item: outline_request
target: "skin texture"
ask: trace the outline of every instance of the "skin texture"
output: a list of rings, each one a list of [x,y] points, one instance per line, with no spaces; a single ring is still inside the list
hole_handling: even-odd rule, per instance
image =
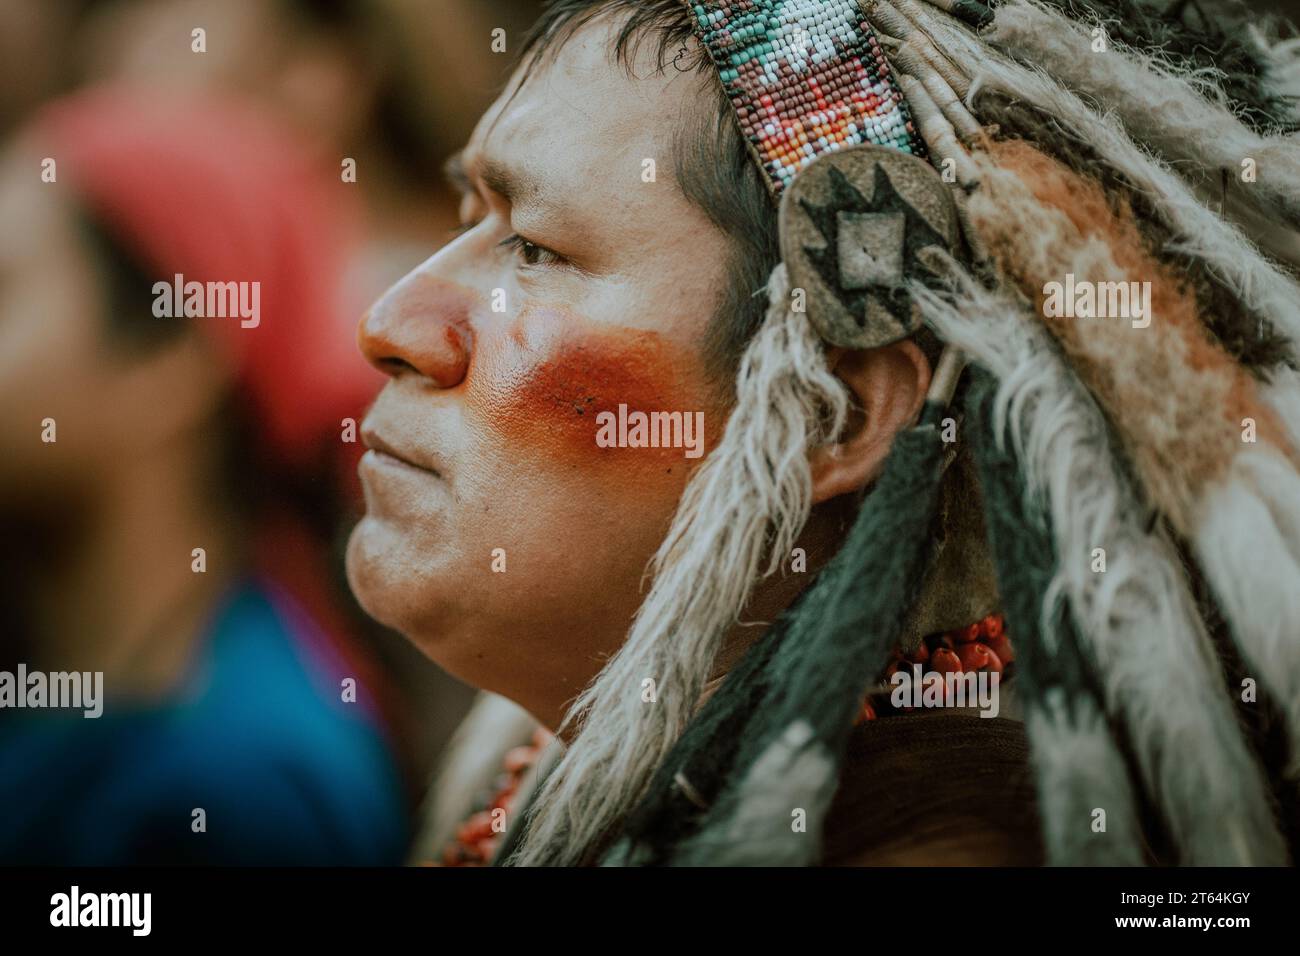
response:
[[[704,77],[659,69],[645,51],[628,72],[609,58],[613,22],[604,18],[581,29],[522,85],[518,75],[479,124],[461,158],[467,190],[460,212],[467,229],[381,297],[360,323],[359,343],[368,360],[391,377],[362,426],[369,451],[360,468],[368,511],[349,541],[348,566],[352,587],[368,613],[405,634],[439,664],[469,684],[509,696],[553,728],[572,699],[620,645],[644,592],[646,565],[663,537],[694,466],[681,449],[599,448],[595,415],[625,402],[630,410],[704,412],[706,456],[725,427],[730,387],[711,378],[701,347],[724,290],[729,239],[686,199],[672,177],[672,142],[682,119],[713,105]],[[930,369],[911,343],[882,350],[831,356],[863,406],[843,444],[814,455],[816,513],[803,542],[814,566],[829,555],[852,501],[832,500],[861,489],[877,471],[892,438],[919,410]],[[798,593],[806,575],[771,581],[753,601],[752,618],[766,621]],[[750,627],[728,644],[723,669],[758,631]],[[642,181],[644,159],[655,159],[657,182]],[[550,251],[503,245],[514,234]],[[493,572],[494,548],[504,550],[506,572]]]

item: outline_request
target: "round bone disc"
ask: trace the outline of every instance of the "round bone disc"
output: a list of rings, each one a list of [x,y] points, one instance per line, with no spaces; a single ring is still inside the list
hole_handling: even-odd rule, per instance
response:
[[[792,289],[803,289],[810,321],[828,344],[853,348],[872,348],[890,344],[914,333],[922,322],[904,287],[909,280],[931,278],[930,257],[936,251],[954,252],[960,237],[956,207],[949,187],[929,162],[892,148],[864,145],[826,154],[801,171],[784,193],[779,212],[781,248]]]

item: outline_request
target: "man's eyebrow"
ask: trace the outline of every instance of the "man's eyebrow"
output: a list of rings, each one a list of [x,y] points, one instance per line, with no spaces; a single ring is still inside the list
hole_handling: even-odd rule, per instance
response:
[[[477,164],[478,177],[487,188],[502,196],[513,205],[521,205],[534,199],[539,191],[538,183],[531,178],[496,160],[484,159]],[[465,151],[461,150],[449,158],[444,165],[444,174],[451,185],[463,194],[475,193],[475,185],[465,160]]]

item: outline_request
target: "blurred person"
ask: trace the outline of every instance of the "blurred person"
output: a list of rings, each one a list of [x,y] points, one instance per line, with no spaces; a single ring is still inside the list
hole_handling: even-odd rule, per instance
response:
[[[0,164],[0,514],[5,620],[0,670],[102,673],[102,715],[0,708],[0,861],[8,863],[167,863],[384,864],[400,859],[406,839],[407,802],[385,687],[355,643],[333,588],[332,539],[343,512],[340,481],[351,453],[345,420],[357,414],[375,383],[349,346],[347,307],[337,281],[357,231],[346,189],[256,107],[228,97],[95,89],[52,103],[4,147]],[[239,283],[239,313],[200,296],[189,309],[158,292],[181,283]]]

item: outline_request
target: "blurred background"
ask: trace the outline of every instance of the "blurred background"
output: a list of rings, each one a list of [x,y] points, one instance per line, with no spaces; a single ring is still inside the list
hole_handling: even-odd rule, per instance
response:
[[[355,351],[354,328],[367,303],[445,242],[457,210],[440,171],[506,80],[516,47],[541,6],[536,0],[0,0],[0,482],[0,670],[104,672],[105,712],[98,720],[58,711],[0,710],[0,863],[260,862],[273,863],[401,863],[431,767],[472,693],[358,611],[342,575],[342,549],[360,506],[353,466],[363,448],[345,433],[382,383]],[[190,282],[261,280],[260,321],[153,315],[153,282],[180,273]],[[505,53],[492,51],[493,30],[504,29]]]

